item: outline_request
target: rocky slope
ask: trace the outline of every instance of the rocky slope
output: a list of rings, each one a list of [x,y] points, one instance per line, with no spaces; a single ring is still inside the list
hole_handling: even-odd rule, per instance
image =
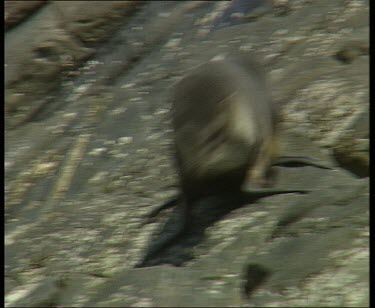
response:
[[[5,303],[7,307],[78,306],[273,306],[320,306],[361,307],[369,305],[368,263],[369,225],[368,220],[369,116],[369,22],[368,1],[351,0],[255,1],[248,5],[239,0],[232,2],[194,1],[137,2],[127,1],[6,1],[5,70],[6,97],[5,106]],[[175,194],[178,188],[172,153],[173,133],[170,128],[168,89],[191,68],[218,55],[234,50],[244,50],[252,53],[266,68],[273,98],[283,107],[283,155],[306,155],[318,158],[332,166],[333,171],[309,167],[280,169],[277,186],[312,189],[311,193],[304,195],[290,194],[263,198],[242,206],[232,205],[199,210],[195,233],[169,248],[154,262],[157,266],[134,268],[154,239],[175,223],[173,210],[163,212],[154,223],[143,226],[144,215]]]

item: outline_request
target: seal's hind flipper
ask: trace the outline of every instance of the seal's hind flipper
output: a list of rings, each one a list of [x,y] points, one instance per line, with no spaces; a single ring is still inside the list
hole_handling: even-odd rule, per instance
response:
[[[276,195],[281,194],[289,194],[291,193],[306,194],[312,191],[311,190],[301,189],[291,189],[271,188],[255,188],[247,187],[246,190],[241,191],[241,195],[246,198],[246,197],[253,198],[260,198],[268,196]]]

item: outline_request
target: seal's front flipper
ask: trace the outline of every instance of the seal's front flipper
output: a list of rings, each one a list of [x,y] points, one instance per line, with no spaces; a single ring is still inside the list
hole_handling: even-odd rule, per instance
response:
[[[332,170],[333,168],[328,166],[325,164],[316,159],[310,157],[298,156],[281,156],[277,158],[277,160],[271,165],[276,166],[284,166],[295,167],[308,166],[312,166],[323,169],[327,169]]]
[[[177,205],[174,213],[166,223],[161,231],[151,242],[143,258],[140,262],[135,265],[135,268],[145,267],[154,265],[158,258],[161,253],[166,249],[179,241],[186,233],[189,229],[191,222],[191,210],[189,204],[182,198],[175,201]]]
[[[180,200],[180,197],[178,196],[174,197],[174,198],[159,206],[154,209],[149,213],[147,213],[144,222],[141,224],[143,225],[150,224],[148,223],[154,222],[155,219],[154,218],[162,211],[169,208],[176,206]]]

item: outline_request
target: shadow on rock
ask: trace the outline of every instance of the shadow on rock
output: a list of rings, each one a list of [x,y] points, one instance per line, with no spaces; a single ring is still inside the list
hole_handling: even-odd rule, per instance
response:
[[[161,229],[157,230],[153,236],[142,261],[135,266],[140,267],[154,266],[162,264],[171,264],[175,266],[182,266],[188,261],[193,259],[193,248],[197,245],[204,239],[205,229],[213,225],[223,217],[232,211],[245,205],[250,203],[254,203],[260,198],[265,197],[262,194],[251,196],[247,194],[225,194],[227,195],[214,196],[208,197],[196,202],[192,211],[192,217],[188,224],[188,228],[182,232],[180,232],[184,225],[185,220],[183,208],[178,201],[176,206],[173,210],[170,217]]]

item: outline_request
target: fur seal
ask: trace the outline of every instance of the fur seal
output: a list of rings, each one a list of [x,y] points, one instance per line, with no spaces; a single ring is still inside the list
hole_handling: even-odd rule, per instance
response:
[[[180,196],[166,203],[149,214],[149,218],[154,217],[163,209],[177,205],[181,207],[181,224],[176,231],[150,250],[145,257],[145,261],[169,244],[190,227],[191,210],[195,202],[206,197],[223,194],[262,195],[267,196],[276,194],[295,193],[307,193],[307,190],[285,189],[272,189],[272,166],[278,164],[305,164],[330,169],[307,157],[279,157],[279,137],[278,133],[279,107],[271,101],[264,74],[260,66],[245,53],[240,52],[224,57],[219,57],[197,67],[175,84],[171,95],[172,105],[171,113],[174,132],[174,143],[181,190]]]

